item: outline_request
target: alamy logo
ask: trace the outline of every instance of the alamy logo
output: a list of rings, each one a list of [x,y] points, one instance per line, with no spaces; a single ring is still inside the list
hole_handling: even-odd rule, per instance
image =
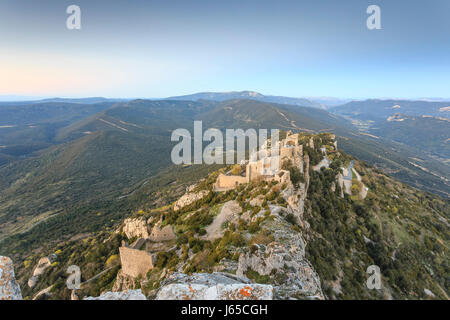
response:
[[[381,272],[379,266],[375,265],[371,265],[367,268],[366,272],[370,275],[366,282],[366,285],[368,289],[381,289]]]
[[[81,28],[81,10],[79,6],[75,5],[71,5],[67,7],[66,12],[66,13],[71,15],[66,19],[66,27],[70,30],[80,30]]]
[[[381,10],[379,6],[375,5],[371,5],[366,9],[367,14],[371,14],[370,15],[367,19],[366,24],[368,29],[371,30],[377,29],[381,29]]]
[[[80,289],[81,285],[81,271],[79,267],[75,265],[68,266],[67,273],[71,275],[67,278],[66,282],[67,288],[72,290],[76,290]]]
[[[225,141],[221,130],[210,128],[203,132],[202,121],[194,121],[194,135],[192,136],[189,130],[180,128],[173,131],[171,137],[171,141],[178,142],[171,151],[171,159],[174,164],[223,164],[225,159],[225,164],[242,164],[246,159],[246,150],[249,150],[249,158],[253,161],[269,157],[277,157],[279,153],[279,129],[274,129],[270,130],[270,140],[268,137],[268,129],[256,129],[225,129]],[[203,142],[210,143],[203,149]],[[278,161],[273,161],[273,165],[278,165]],[[271,168],[276,171],[279,168]]]

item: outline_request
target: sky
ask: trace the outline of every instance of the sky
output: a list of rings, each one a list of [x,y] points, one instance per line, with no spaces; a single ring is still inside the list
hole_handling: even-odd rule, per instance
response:
[[[302,1],[232,0],[221,1],[211,0],[129,0],[125,1],[85,0],[0,0],[0,96],[67,97],[102,96],[112,98],[155,98],[209,91],[229,91],[252,90],[265,94],[297,97],[386,98],[450,97],[450,0],[417,1],[413,0],[329,0]],[[66,28],[67,6],[77,4],[81,10],[81,30],[70,30]],[[366,25],[368,5],[377,4],[381,10],[381,30],[369,30]]]

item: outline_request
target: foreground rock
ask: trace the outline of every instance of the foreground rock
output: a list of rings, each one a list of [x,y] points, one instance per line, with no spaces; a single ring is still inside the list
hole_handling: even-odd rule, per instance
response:
[[[130,290],[119,292],[107,292],[97,297],[89,297],[82,299],[85,300],[147,300],[145,296],[141,291],[140,289],[138,290]]]
[[[237,277],[231,274],[221,273],[195,273],[190,276],[182,273],[174,273],[165,280],[163,285],[157,293],[156,300],[272,300],[273,296],[273,287],[270,285],[254,284],[244,277]]]
[[[0,300],[22,300],[22,297],[19,285],[16,283],[13,264],[12,260],[8,257],[0,256]]]

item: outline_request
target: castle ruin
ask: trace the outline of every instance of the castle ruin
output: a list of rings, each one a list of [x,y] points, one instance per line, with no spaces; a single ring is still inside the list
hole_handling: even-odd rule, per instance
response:
[[[286,161],[291,161],[292,165],[298,167],[303,173],[303,146],[299,144],[298,139],[299,135],[288,132],[287,136],[276,145],[269,147],[270,140],[266,140],[264,144],[261,146],[261,150],[253,152],[250,156],[247,162],[245,176],[231,175],[220,174],[217,179],[213,187],[214,191],[225,191],[236,188],[238,185],[260,180],[265,181],[276,181],[282,183],[286,183],[290,181],[290,172],[286,170],[281,169]]]

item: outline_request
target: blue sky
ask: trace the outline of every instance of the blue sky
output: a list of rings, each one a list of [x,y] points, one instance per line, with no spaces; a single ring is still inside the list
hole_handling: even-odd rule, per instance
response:
[[[60,0],[50,1],[0,0],[0,95],[81,97],[88,96],[123,97],[163,97],[205,91],[227,91],[252,90],[267,94],[291,96],[329,96],[347,98],[372,98],[395,97],[403,98],[436,97],[450,97],[450,0],[417,1],[405,0],[388,1],[372,0],[312,1],[184,0],[138,1]],[[82,15],[82,30],[66,30],[66,7],[72,4],[80,5]],[[381,30],[367,30],[366,25],[366,9],[371,3],[381,7]]]

